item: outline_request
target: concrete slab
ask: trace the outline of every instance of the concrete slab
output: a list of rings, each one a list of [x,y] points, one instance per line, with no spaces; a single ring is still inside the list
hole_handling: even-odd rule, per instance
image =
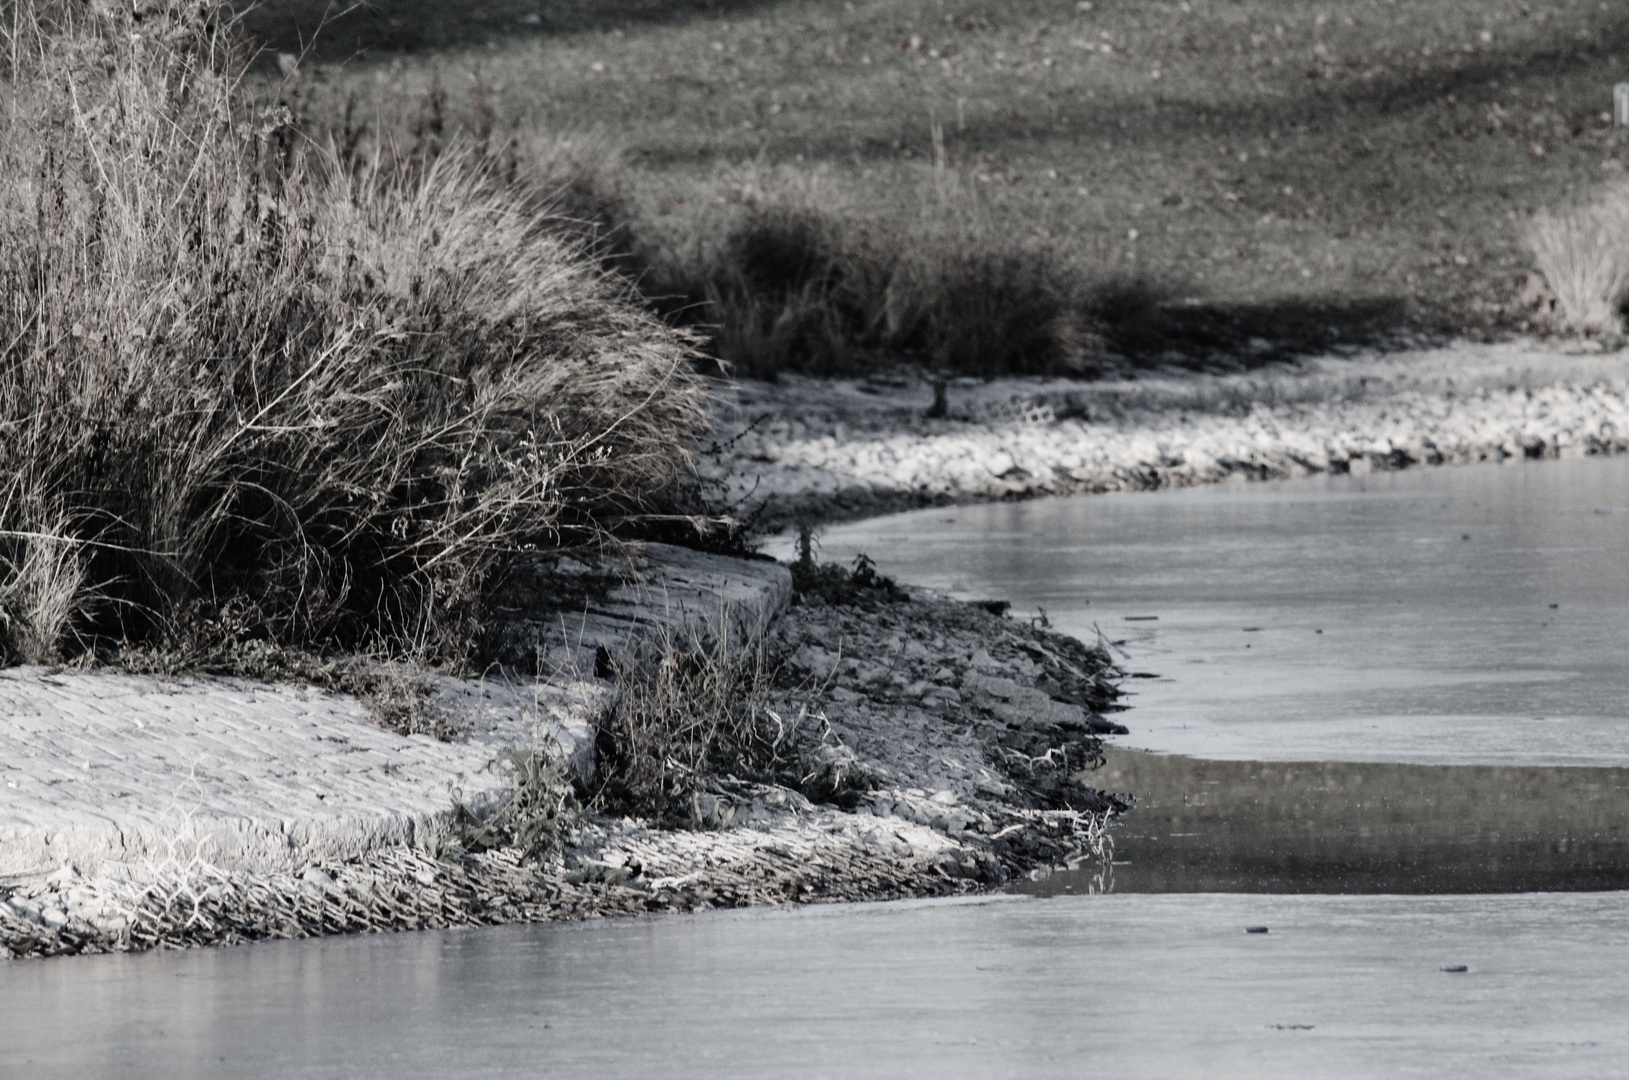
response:
[[[372,726],[357,699],[315,690],[230,679],[174,679],[106,672],[49,672],[39,668],[0,670],[0,876],[30,876],[73,864],[86,874],[100,873],[105,863],[138,865],[196,858],[219,866],[269,872],[317,858],[348,858],[381,846],[417,843],[448,812],[454,788],[477,805],[500,796],[503,778],[491,768],[494,750],[486,742],[438,743],[426,736],[403,737]]]

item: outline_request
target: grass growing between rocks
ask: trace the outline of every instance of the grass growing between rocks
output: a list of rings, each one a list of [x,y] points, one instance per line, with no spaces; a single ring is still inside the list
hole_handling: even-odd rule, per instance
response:
[[[621,146],[634,261],[651,292],[713,324],[714,349],[748,371],[851,369],[889,351],[957,370],[1093,370],[1097,351],[1135,364],[1236,365],[1344,344],[1379,341],[1399,328],[1495,334],[1540,318],[1518,291],[1535,265],[1524,236],[1536,211],[1587,197],[1622,167],[1624,143],[1605,115],[1629,45],[1629,22],[1591,0],[1477,3],[1455,0],[1323,6],[1276,0],[1134,3],[745,0],[733,3],[547,0],[497,0],[474,7],[435,0],[391,0],[332,22],[300,68],[301,92],[314,116],[441,89],[450,115],[495,117],[498,132],[535,123],[588,132]],[[322,8],[305,0],[272,0],[251,17],[273,48],[297,52]],[[1007,322],[965,302],[969,289],[999,298]],[[1009,331],[991,342],[965,336],[975,324]]]
[[[503,849],[511,850],[523,861],[536,861],[563,850],[582,821],[585,812],[577,794],[579,785],[569,765],[545,748],[528,747],[511,750],[502,764],[509,782],[509,798],[497,811],[484,817],[475,814],[461,801],[455,800],[449,840],[458,845],[443,852],[445,857]]]
[[[235,25],[218,6],[166,0],[117,7],[15,0],[0,7],[0,372],[0,662],[40,662],[121,640],[177,655],[213,647],[193,639],[231,611],[239,641],[325,653],[336,648],[457,662],[474,634],[483,583],[508,554],[528,546],[597,545],[688,465],[688,444],[705,419],[689,339],[646,312],[623,281],[602,272],[578,225],[551,212],[550,174],[450,137],[433,155],[366,154],[307,134],[284,107],[248,92]]]
[[[837,564],[820,562],[815,557],[816,536],[813,526],[805,524],[797,528],[797,556],[790,566],[794,589],[800,602],[874,607],[877,603],[906,602],[911,598],[892,579],[878,573],[873,561],[863,554],[857,556],[852,567],[847,569]]]
[[[770,697],[777,671],[763,626],[738,626],[727,610],[704,624],[668,630],[653,629],[609,660],[609,671],[617,691],[619,703],[597,732],[598,789],[594,802],[606,811],[648,817],[663,825],[722,828],[729,825],[726,806],[712,792],[714,781],[786,782],[795,787],[807,707],[789,717],[774,708]]]

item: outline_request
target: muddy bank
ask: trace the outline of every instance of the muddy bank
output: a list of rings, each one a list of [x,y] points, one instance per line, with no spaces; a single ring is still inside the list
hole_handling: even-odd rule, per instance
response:
[[[565,847],[529,861],[513,849],[478,850],[464,843],[451,812],[453,799],[478,792],[488,815],[514,795],[502,785],[513,750],[537,746],[524,685],[475,684],[442,697],[471,721],[442,766],[423,736],[406,740],[425,760],[420,778],[383,761],[367,769],[368,798],[388,810],[393,799],[440,800],[446,811],[417,818],[409,834],[345,850],[300,839],[356,830],[342,811],[297,828],[298,812],[269,785],[260,793],[267,815],[290,814],[280,850],[263,843],[252,859],[218,842],[217,831],[241,836],[246,810],[218,818],[207,799],[181,813],[189,827],[144,840],[143,854],[122,859],[104,843],[94,864],[78,865],[66,851],[53,867],[17,868],[0,882],[0,946],[15,957],[231,943],[257,939],[769,904],[932,896],[993,888],[1038,870],[1091,857],[1118,802],[1080,783],[1080,771],[1100,759],[1102,733],[1113,731],[1119,673],[1105,651],[975,606],[926,596],[862,605],[829,604],[782,590],[785,568],[681,553],[668,600],[687,582],[689,601],[663,609],[671,619],[718,602],[718,590],[758,579],[775,667],[770,703],[788,717],[803,712],[799,775],[793,783],[766,783],[720,774],[696,798],[696,828],[663,830],[644,821],[589,812],[569,833]],[[610,636],[629,632],[629,611],[650,608],[650,565],[641,577],[599,592],[590,613]],[[313,773],[359,757],[325,728],[314,745]],[[606,693],[580,681],[569,684],[583,714],[606,707]],[[35,854],[53,851],[49,818],[42,834],[14,830],[0,847],[29,841]],[[579,770],[590,733],[576,727],[570,753],[552,749]],[[567,653],[592,655],[596,642],[578,620]],[[125,792],[110,794],[96,814],[116,829]],[[322,780],[278,781],[325,803]],[[560,711],[560,695],[546,679],[529,693]],[[97,761],[37,764],[95,777]],[[111,756],[125,752],[116,731],[102,737]],[[276,729],[279,711],[265,707],[256,722]],[[563,655],[542,638],[532,643],[538,656]],[[123,789],[144,782],[127,771]]]

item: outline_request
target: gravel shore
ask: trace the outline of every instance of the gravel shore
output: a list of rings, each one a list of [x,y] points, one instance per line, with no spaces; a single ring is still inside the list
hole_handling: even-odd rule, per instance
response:
[[[1155,374],[1137,379],[1084,383],[1053,379],[954,380],[945,387],[943,416],[932,416],[936,388],[916,371],[893,371],[862,380],[817,380],[788,375],[775,384],[743,382],[730,390],[718,415],[718,450],[707,463],[708,473],[744,515],[758,510],[760,524],[773,530],[800,522],[848,519],[927,505],[1188,486],[1225,481],[1531,458],[1582,456],[1629,451],[1629,357],[1528,342],[1487,345],[1462,344],[1412,352],[1320,358],[1229,375]]]

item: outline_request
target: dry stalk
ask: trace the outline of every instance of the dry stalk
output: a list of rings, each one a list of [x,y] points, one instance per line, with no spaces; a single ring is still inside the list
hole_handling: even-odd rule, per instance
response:
[[[611,663],[620,701],[598,737],[599,803],[612,811],[648,817],[665,824],[700,826],[710,817],[700,800],[713,780],[731,778],[771,782],[796,779],[799,732],[809,709],[789,717],[772,707],[770,697],[775,671],[764,626],[724,607],[702,623],[652,624]]]

